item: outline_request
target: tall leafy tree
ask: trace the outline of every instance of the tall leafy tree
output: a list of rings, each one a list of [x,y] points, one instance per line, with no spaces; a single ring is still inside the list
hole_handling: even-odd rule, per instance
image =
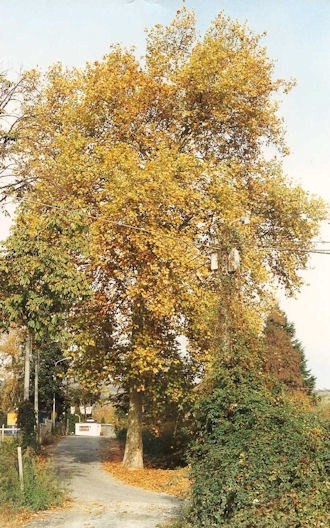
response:
[[[63,356],[63,351],[68,348],[68,320],[75,303],[88,295],[88,287],[83,275],[77,268],[78,259],[73,260],[73,255],[79,251],[73,233],[80,230],[80,224],[71,216],[69,221],[61,222],[56,213],[42,224],[33,212],[21,207],[10,235],[3,245],[3,250],[0,257],[0,326],[5,333],[13,325],[20,329],[21,339],[28,333],[32,339],[34,360],[39,371],[39,399],[44,409],[50,410],[54,391],[60,393],[60,384],[54,375],[55,362]],[[18,399],[23,399],[23,389]]]
[[[209,274],[206,255],[213,249],[225,258],[235,246],[242,257],[237,301],[253,325],[260,325],[269,286],[276,277],[290,292],[300,286],[299,272],[307,263],[307,253],[323,212],[322,204],[288,182],[277,161],[266,161],[265,148],[272,147],[285,154],[282,123],[277,113],[277,97],[290,88],[290,84],[273,78],[273,66],[260,42],[260,37],[220,13],[202,38],[196,38],[194,14],[183,7],[169,26],[157,26],[148,32],[145,61],[139,63],[133,51],[113,46],[103,60],[88,64],[81,70],[66,70],[60,65],[53,66],[41,81],[38,93],[32,91],[24,109],[29,116],[20,127],[18,182],[26,178],[31,214],[38,215],[42,225],[57,210],[62,219],[74,214],[79,215],[85,229],[75,236],[85,241],[85,247],[71,259],[88,276],[94,295],[91,308],[103,324],[96,325],[92,337],[81,324],[73,331],[81,353],[89,358],[96,351],[99,338],[107,344],[111,376],[129,388],[130,400],[127,441],[124,462],[129,468],[143,465],[141,437],[143,394],[155,389],[159,376],[164,380],[173,370],[171,366],[182,359],[177,339],[181,333],[189,337],[188,353],[201,361],[207,359],[211,341],[205,314],[219,302],[227,303],[230,296],[222,270],[217,274]],[[238,220],[248,214],[250,225],[241,225]],[[233,302],[232,321],[236,312]]]

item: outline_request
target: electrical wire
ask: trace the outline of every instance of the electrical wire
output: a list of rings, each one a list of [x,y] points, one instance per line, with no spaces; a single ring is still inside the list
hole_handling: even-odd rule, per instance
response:
[[[330,255],[330,249],[325,249],[317,248],[316,244],[330,244],[330,241],[322,240],[317,240],[314,242],[315,246],[310,249],[303,249],[294,245],[290,247],[270,246],[255,246],[254,250],[263,251],[270,250],[288,252],[292,251],[304,253],[315,254]],[[158,233],[140,226],[133,225],[120,221],[106,219],[102,222],[112,225],[145,233],[154,236],[158,236]],[[23,198],[19,201],[25,203],[30,203],[67,213],[68,209],[60,206],[43,202],[38,202],[34,200],[26,198]],[[94,220],[99,220],[101,217],[81,209],[71,209],[72,212],[80,213]],[[223,251],[223,247],[212,244],[199,242],[199,247],[203,247],[213,251]],[[168,238],[176,241],[177,243],[178,234],[174,235],[167,233],[162,233],[162,237]],[[18,202],[15,200],[8,200],[5,205],[11,205]],[[194,257],[193,260],[198,257]]]

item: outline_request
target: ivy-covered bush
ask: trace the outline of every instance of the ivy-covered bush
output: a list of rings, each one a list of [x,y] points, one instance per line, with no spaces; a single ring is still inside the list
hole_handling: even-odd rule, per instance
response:
[[[248,374],[244,368],[237,366],[220,370],[215,377],[212,391],[200,402],[198,412],[198,433],[191,457],[192,495],[186,522],[195,528],[229,527],[234,528],[318,528],[330,526],[329,507],[329,469],[330,445],[328,433],[315,416],[301,412],[288,403],[279,391],[267,389],[259,373]]]

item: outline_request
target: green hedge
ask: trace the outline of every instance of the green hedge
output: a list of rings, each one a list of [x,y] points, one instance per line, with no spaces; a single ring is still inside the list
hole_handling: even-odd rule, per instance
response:
[[[240,366],[227,370],[221,370],[215,378],[212,392],[201,401],[198,410],[198,437],[192,450],[191,461],[192,467],[191,476],[193,482],[191,500],[186,521],[195,528],[215,528],[220,526],[234,528],[326,528],[330,525],[329,510],[329,459],[330,453],[329,432],[315,416],[297,411],[279,394],[266,388],[258,375],[248,374]]]

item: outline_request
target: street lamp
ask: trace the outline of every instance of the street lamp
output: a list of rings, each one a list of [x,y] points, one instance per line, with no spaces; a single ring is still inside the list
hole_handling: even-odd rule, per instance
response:
[[[53,377],[54,382],[53,399],[52,418],[52,431],[55,432],[55,426],[56,406],[56,399],[55,384],[56,376],[54,372]],[[61,362],[70,360],[73,359],[69,356],[70,357],[63,358],[55,362],[54,363],[54,369]]]

